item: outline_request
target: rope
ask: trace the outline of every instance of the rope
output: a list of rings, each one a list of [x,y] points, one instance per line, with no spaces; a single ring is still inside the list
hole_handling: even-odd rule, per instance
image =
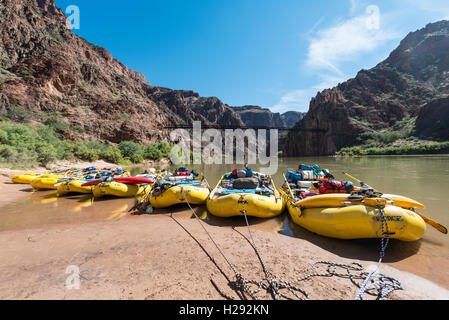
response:
[[[227,258],[221,249],[207,230],[201,221],[201,220],[198,216],[195,211],[191,206],[186,196],[186,194],[183,187],[182,189],[181,187],[181,192],[183,193],[185,200],[186,203],[200,224],[202,228],[216,247],[224,259],[237,276],[238,272]]]
[[[276,280],[272,274],[268,271],[259,251],[252,236],[252,234],[248,220],[245,208],[244,194],[241,197],[242,209],[241,211],[244,216],[249,235],[250,235],[251,241],[233,227],[233,229],[243,236],[250,244],[254,250],[260,262],[265,275],[266,276],[257,283],[249,281],[251,283],[256,284],[259,288],[256,293],[262,289],[266,290],[272,297],[275,301],[278,297],[281,298],[290,299],[279,291],[283,289],[286,289],[298,299],[302,300],[302,297],[299,296],[297,292],[299,292],[308,299],[308,294],[302,289],[291,284],[290,282],[282,280]]]
[[[298,293],[298,292],[308,298],[307,293],[301,289],[284,280],[276,280],[270,272],[268,272],[264,262],[256,246],[252,235],[244,206],[244,201],[242,201],[243,207],[242,213],[244,215],[251,241],[250,241],[233,227],[233,229],[242,235],[251,245],[255,251],[258,257],[265,275],[265,277],[258,281],[246,279],[232,264],[228,259],[222,250],[205,227],[203,223],[189,203],[189,202],[186,196],[184,200],[200,224],[201,226],[227,263],[234,272],[236,281],[231,286],[236,290],[245,293],[255,300],[258,300],[258,293],[263,289],[273,297],[273,299],[281,298],[290,299],[289,297],[281,293],[279,290],[286,289],[298,299],[303,300],[303,299]],[[229,296],[225,295],[220,291],[219,291],[222,296],[229,298]],[[256,287],[254,290],[250,287],[252,284]],[[185,196],[186,195],[182,187],[181,190]]]
[[[383,298],[390,294],[393,290],[401,290],[402,286],[400,282],[393,278],[386,276],[382,274],[377,274],[385,254],[385,251],[388,245],[390,238],[384,236],[389,234],[387,221],[382,207],[380,204],[379,200],[377,200],[378,204],[378,208],[381,216],[382,221],[381,225],[382,229],[381,245],[380,256],[378,263],[375,269],[370,273],[364,272],[361,274],[367,275],[365,280],[360,288],[355,300],[363,300],[363,296],[366,291],[376,287],[379,293],[378,299]],[[371,280],[370,284],[367,283]]]
[[[255,252],[261,264],[264,273],[264,277],[258,281],[246,279],[229,260],[221,248],[208,231],[200,218],[189,202],[184,189],[181,186],[181,191],[184,196],[185,202],[211,241],[215,246],[225,261],[235,274],[235,281],[232,283],[220,268],[220,272],[225,275],[231,287],[242,300],[246,298],[245,294],[249,296],[254,300],[258,300],[258,294],[263,290],[270,294],[274,300],[281,299],[292,299],[280,291],[287,290],[291,295],[300,300],[309,299],[308,293],[297,285],[284,280],[277,279],[269,272],[255,243],[248,220],[245,204],[244,195],[241,196],[242,210],[250,240],[233,226],[232,229],[241,235],[251,246]],[[363,266],[361,264],[354,262],[350,264],[341,264],[325,261],[318,261],[311,265],[308,270],[310,270],[320,265],[327,266],[326,272],[314,272],[297,279],[293,282],[298,284],[315,277],[337,277],[349,279],[352,283],[360,289],[355,300],[363,300],[363,294],[375,296],[379,299],[386,297],[394,290],[401,290],[402,286],[400,282],[393,278],[377,273],[384,257],[386,248],[389,242],[387,221],[382,207],[378,200],[378,206],[382,221],[382,232],[380,258],[375,270],[369,274],[363,270]],[[229,300],[235,300],[220,290],[213,280],[210,280],[221,296]],[[219,267],[213,258],[206,251],[206,253],[216,266]],[[194,239],[205,252],[204,247],[194,238]],[[183,229],[193,236],[183,227]],[[343,271],[336,271],[339,269]]]

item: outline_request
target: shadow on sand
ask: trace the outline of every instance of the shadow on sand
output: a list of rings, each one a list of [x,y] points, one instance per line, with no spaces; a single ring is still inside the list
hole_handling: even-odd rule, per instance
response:
[[[305,240],[320,247],[325,250],[342,257],[350,259],[356,259],[364,261],[378,261],[380,254],[380,239],[367,239],[347,240],[335,239],[322,236],[311,232],[295,224],[291,219],[287,212],[272,219],[264,219],[253,217],[248,217],[248,223],[258,229],[274,232],[278,232],[283,235]],[[397,262],[417,254],[424,240],[412,242],[405,242],[390,238],[383,261],[388,263]],[[205,206],[194,206],[193,209],[198,217],[211,226],[222,227],[246,227],[246,222],[244,217],[221,218],[209,214]],[[184,214],[185,217],[196,218],[187,205],[177,205],[170,208],[155,210],[153,214]],[[277,225],[283,225],[280,229]]]
[[[280,232],[285,235],[306,240],[317,246],[325,250],[342,257],[352,259],[356,259],[364,261],[378,261],[380,256],[381,239],[367,239],[347,240],[335,239],[322,236],[311,232],[295,224],[288,216],[284,222],[284,229]],[[383,262],[391,263],[400,261],[418,253],[423,240],[412,242],[406,242],[394,239],[390,239],[383,258]]]

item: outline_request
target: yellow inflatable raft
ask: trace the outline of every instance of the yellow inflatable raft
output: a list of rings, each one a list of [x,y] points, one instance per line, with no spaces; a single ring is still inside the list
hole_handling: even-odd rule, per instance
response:
[[[209,197],[207,201],[207,208],[210,213],[215,216],[228,218],[229,217],[247,215],[262,218],[271,218],[279,215],[285,210],[285,204],[281,196],[274,185],[270,176],[264,176],[266,188],[242,189],[236,189],[229,187],[232,183],[236,186],[239,179],[229,180],[230,173],[226,173],[220,180],[218,184]],[[253,173],[256,180],[263,177],[263,176],[256,172]]]
[[[92,192],[93,186],[81,186],[87,181],[85,180],[73,180],[69,181],[64,181],[59,183],[57,187],[58,195],[60,196],[65,195],[70,193],[91,194]]]
[[[55,175],[49,174],[48,175],[44,175],[37,177],[36,177],[30,181],[30,185],[35,189],[40,190],[57,190],[57,188],[56,184],[58,183],[58,179],[62,178],[64,176],[59,175]]]
[[[290,190],[284,186],[280,191],[285,200],[289,214],[296,224],[312,232],[324,236],[341,239],[382,238],[382,213],[386,220],[388,228],[388,237],[405,241],[417,241],[423,236],[426,229],[426,225],[423,219],[413,211],[405,208],[419,208],[424,206],[409,198],[389,194],[389,199],[383,198],[367,198],[355,200],[350,198],[350,194],[330,194],[313,196],[299,201],[295,201]],[[384,232],[387,232],[384,224]],[[381,212],[378,203],[381,207]]]
[[[312,208],[335,207],[342,207],[352,203],[355,204],[360,203],[364,201],[370,201],[367,199],[362,196],[358,197],[350,194],[337,193],[333,194],[328,194],[309,197],[302,200],[297,204],[306,208]],[[390,194],[383,194],[381,198],[385,202],[397,206],[408,209],[413,208],[418,208],[423,209],[426,207],[424,205],[412,199],[403,196]]]
[[[210,192],[209,188],[205,183],[198,180],[191,180],[189,181],[177,181],[169,182],[167,181],[155,187],[148,195],[149,201],[152,207],[157,209],[169,207],[177,204],[190,203],[188,204],[198,205],[205,204]]]
[[[105,196],[112,196],[126,198],[134,197],[140,195],[144,193],[148,190],[149,186],[145,185],[144,186],[136,185],[127,185],[122,183],[114,182],[103,182],[93,187],[92,190],[94,197],[99,198]]]
[[[12,179],[10,180],[14,183],[19,184],[30,184],[31,180],[37,178],[35,177],[39,177],[41,175],[38,173],[25,173],[27,174],[19,175],[13,175]]]

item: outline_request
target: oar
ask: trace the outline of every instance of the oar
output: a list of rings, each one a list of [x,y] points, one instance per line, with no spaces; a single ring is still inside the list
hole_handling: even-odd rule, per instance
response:
[[[214,189],[210,192],[209,199],[212,199],[215,194],[217,189],[224,178],[224,174],[219,180],[217,184]]]
[[[270,180],[273,187],[273,190],[275,197],[277,203],[277,200],[281,198],[279,191],[277,190],[274,182],[271,176],[270,175]]]
[[[439,231],[444,234],[447,234],[448,232],[447,228],[433,220],[416,211],[414,212],[419,215],[425,222],[433,227]],[[378,192],[377,190],[368,185],[354,177],[347,173],[343,172],[345,175],[354,181],[361,184],[361,186],[365,186],[371,189],[373,189],[374,192]]]
[[[284,179],[290,194],[291,198],[292,198],[292,202],[295,202],[296,200],[292,191],[289,184],[287,179],[284,173],[283,175]]]

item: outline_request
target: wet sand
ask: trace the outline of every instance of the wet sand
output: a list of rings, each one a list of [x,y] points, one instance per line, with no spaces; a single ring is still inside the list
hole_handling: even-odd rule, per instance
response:
[[[0,239],[2,245],[0,249],[0,299],[224,299],[222,294],[238,299],[238,295],[232,290],[226,277],[231,281],[235,280],[234,274],[202,229],[197,220],[186,217],[184,213],[175,213],[171,218],[170,214],[153,216],[135,216],[115,222],[106,222],[77,225],[56,226],[47,228],[1,232]],[[269,271],[279,279],[291,281],[310,272],[306,269],[314,262],[324,260],[340,263],[350,263],[355,260],[337,256],[307,241],[252,229],[255,242]],[[207,229],[236,269],[249,279],[260,280],[264,275],[255,253],[245,238],[229,227],[212,227],[208,224]],[[381,271],[400,280],[405,290],[393,292],[389,299],[449,299],[448,291],[422,278],[383,265]],[[297,285],[308,293],[310,299],[354,299],[358,289],[347,279],[335,277],[331,278],[323,277],[302,282]],[[72,264],[80,269],[80,286],[78,290],[66,288],[66,281],[70,275],[65,272]],[[237,230],[248,237],[247,229],[238,226]],[[265,294],[259,293],[259,298],[270,298]],[[363,262],[364,266],[371,265]]]
[[[180,207],[170,210],[162,210],[156,215],[132,216],[125,213],[127,208],[112,215],[108,212],[97,212],[98,215],[120,217],[103,221],[92,221],[88,219],[82,223],[63,223],[40,227],[27,227],[0,232],[0,299],[223,299],[225,295],[239,300],[238,293],[229,285],[236,279],[233,272],[190,211]],[[292,281],[311,272],[308,268],[315,262],[322,260],[343,264],[358,262],[367,268],[377,264],[379,241],[341,241],[317,236],[289,223],[289,219],[274,219],[270,220],[250,219],[251,232],[267,268],[277,279]],[[218,244],[234,267],[247,278],[259,281],[264,275],[261,265],[253,249],[245,237],[249,238],[248,230],[241,220],[234,220],[224,223],[222,219],[207,217],[204,226]],[[386,263],[382,265],[381,272],[400,280],[404,289],[391,294],[388,299],[449,299],[449,291],[430,281],[411,273],[402,271],[401,264],[415,263],[415,258],[420,243],[410,245],[393,242],[386,257]],[[355,299],[358,289],[349,279],[337,277],[315,277],[295,284],[308,293],[310,299]],[[2,205],[29,197],[22,185],[8,185],[5,177],[1,175],[0,184],[8,190],[9,195]],[[69,266],[76,266],[80,271],[80,289],[70,289],[65,286],[71,274],[66,272]],[[205,209],[198,206],[196,213],[204,217]],[[271,298],[266,293],[260,292],[258,298]],[[323,272],[323,266],[312,271]],[[231,225],[237,225],[236,230],[231,229]],[[292,235],[285,234],[286,227]]]

